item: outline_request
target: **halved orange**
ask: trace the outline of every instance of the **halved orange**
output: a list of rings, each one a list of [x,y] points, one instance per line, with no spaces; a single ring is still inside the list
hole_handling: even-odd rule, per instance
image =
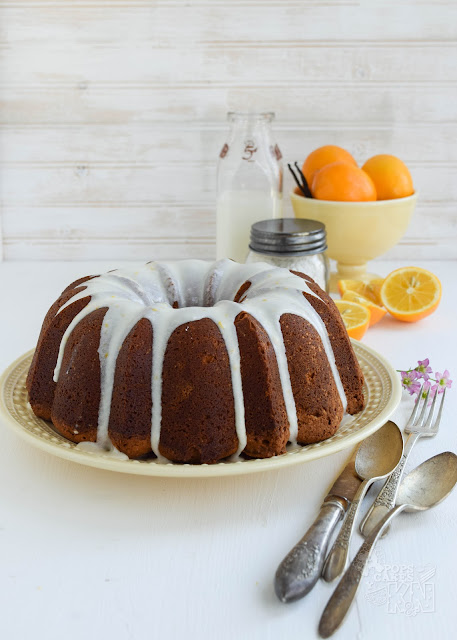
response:
[[[387,276],[380,290],[381,301],[391,315],[404,322],[415,322],[429,315],[435,311],[440,301],[442,290],[440,280],[428,270],[417,267],[404,267],[394,271]]]
[[[345,300],[355,302],[364,306],[367,307],[370,312],[370,319],[369,326],[371,327],[382,319],[387,313],[386,309],[376,304],[371,300],[353,291],[347,291],[343,294],[342,299]]]
[[[380,297],[380,289],[385,279],[379,278],[375,278],[366,283],[365,281],[347,279],[338,281],[338,289],[342,297],[347,291],[352,291],[370,300],[380,307],[383,304]]]
[[[362,338],[368,329],[370,320],[370,312],[367,307],[357,303],[345,300],[335,300],[335,304],[339,310],[347,330],[349,336],[358,340]]]

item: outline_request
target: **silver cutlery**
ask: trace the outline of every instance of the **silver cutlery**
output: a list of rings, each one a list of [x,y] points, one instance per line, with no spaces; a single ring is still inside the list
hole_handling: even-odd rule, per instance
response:
[[[403,452],[403,438],[400,430],[394,422],[388,421],[377,431],[363,442],[358,449],[355,461],[355,469],[357,474],[362,480],[349,508],[342,526],[323,567],[322,577],[329,583],[343,573],[347,562],[351,537],[359,507],[370,485],[377,480],[382,479],[391,474],[401,459]]]
[[[321,574],[329,540],[335,526],[342,518],[361,483],[360,479],[355,472],[355,464],[357,448],[332,486],[324,500],[317,518],[304,536],[282,561],[277,570],[274,583],[275,591],[279,599],[283,602],[292,602],[306,595],[314,586]]]
[[[424,511],[436,505],[446,498],[452,490],[457,482],[457,456],[450,452],[444,452],[429,459],[405,476],[399,488],[396,506],[387,512],[363,543],[351,564],[336,588],[325,608],[319,624],[319,633],[322,638],[327,638],[333,634],[342,623],[354,599],[362,578],[363,572],[374,546],[384,530],[397,515],[402,511],[412,512],[417,511]]]
[[[393,473],[389,477],[364,518],[360,526],[360,532],[364,537],[368,537],[387,512],[391,510],[395,504],[398,488],[410,453],[419,438],[426,437],[433,437],[437,434],[442,414],[445,392],[443,393],[437,417],[433,421],[435,405],[439,394],[435,394],[430,410],[426,417],[426,410],[430,391],[429,389],[422,405],[422,409],[418,418],[421,396],[420,392],[404,431],[408,435],[401,460]],[[385,527],[382,536],[388,532],[389,527]]]

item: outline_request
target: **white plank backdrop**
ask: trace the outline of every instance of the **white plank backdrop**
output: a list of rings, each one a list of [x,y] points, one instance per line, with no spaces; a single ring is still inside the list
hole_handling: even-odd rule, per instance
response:
[[[331,142],[347,147],[359,161],[381,151],[398,155],[409,165],[421,200],[409,232],[388,257],[410,259],[457,259],[457,2],[401,0],[395,2],[228,0],[180,1],[22,0],[0,2],[0,252],[5,260],[42,259],[138,259],[215,256],[215,164],[227,130],[225,114],[228,109],[270,109],[276,111],[275,135],[287,161],[302,160],[314,147]],[[287,175],[286,192],[293,186]]]

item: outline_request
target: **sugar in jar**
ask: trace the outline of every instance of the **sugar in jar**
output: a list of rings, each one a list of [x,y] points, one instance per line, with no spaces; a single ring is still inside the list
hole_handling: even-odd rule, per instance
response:
[[[282,218],[264,220],[254,223],[251,227],[249,250],[246,260],[247,263],[258,262],[265,262],[272,265],[298,271],[310,276],[323,289],[328,291],[329,269],[329,263],[326,253],[327,247],[325,225],[315,220],[292,218]]]

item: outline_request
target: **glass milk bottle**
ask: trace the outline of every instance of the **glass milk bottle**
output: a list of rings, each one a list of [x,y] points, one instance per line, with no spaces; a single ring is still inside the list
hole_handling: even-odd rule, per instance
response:
[[[222,149],[219,157],[217,175],[217,220],[216,247],[217,259],[230,258],[238,262],[244,262],[249,249],[250,230],[253,223],[270,218],[278,218],[282,216],[282,203],[283,169],[281,152],[272,137],[271,124],[274,117],[274,113],[243,113],[232,112],[227,115],[231,126],[228,139]]]

